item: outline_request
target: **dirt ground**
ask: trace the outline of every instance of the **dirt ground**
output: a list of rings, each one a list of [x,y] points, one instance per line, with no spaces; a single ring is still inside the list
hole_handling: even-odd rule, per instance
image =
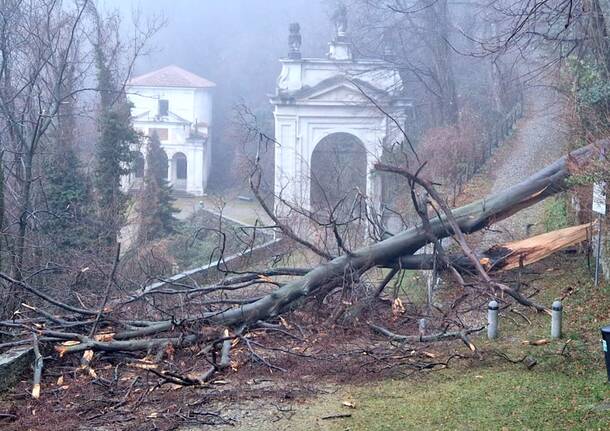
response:
[[[278,335],[256,330],[248,339],[253,351],[241,343],[233,349],[232,368],[204,387],[175,384],[159,376],[159,372],[172,371],[175,375],[194,376],[204,371],[209,365],[198,353],[200,346],[182,350],[161,363],[153,364],[149,358],[142,360],[124,355],[102,354],[92,365],[95,374],[80,367],[79,357],[73,356],[60,359],[55,355],[47,356],[41,399],[33,400],[30,395],[31,385],[28,375],[0,403],[0,420],[5,430],[46,429],[60,430],[89,429],[101,430],[208,429],[203,424],[225,425],[233,429],[273,429],[273,418],[283,419],[284,409],[294,409],[296,404],[318,396],[335,393],[344,384],[363,384],[371,380],[399,374],[411,374],[423,369],[444,367],[449,357],[444,348],[430,346],[424,352],[394,347],[383,337],[374,335],[364,321],[354,325],[340,326],[320,320],[311,322],[311,313],[304,311],[286,316],[284,332]],[[367,315],[366,320],[387,321],[389,326],[415,331],[416,321],[412,316],[396,317],[388,305],[376,315]]]
[[[466,385],[472,393],[464,392],[464,396],[484,401],[486,392],[508,380],[513,382],[502,389],[507,394],[466,412],[472,416],[481,408],[489,415],[497,408],[517,408],[503,405],[503,399],[511,396],[513,388],[523,387],[525,392],[516,394],[518,408],[527,410],[531,404],[527,397],[537,397],[539,403],[556,403],[555,394],[544,389],[550,382],[561,381],[561,390],[570,394],[563,411],[555,412],[569,423],[590,419],[589,424],[602,423],[604,403],[610,402],[610,390],[604,396],[602,364],[597,329],[607,317],[608,304],[607,289],[591,292],[583,256],[566,255],[532,266],[522,280],[528,292],[544,303],[563,295],[568,315],[565,340],[538,346],[524,344],[524,340],[538,340],[548,336],[548,317],[515,306],[503,312],[502,337],[498,343],[489,343],[483,333],[470,337],[478,350],[474,353],[459,340],[426,344],[392,343],[369,328],[367,322],[380,323],[397,332],[408,334],[416,333],[418,314],[408,303],[405,312],[393,313],[391,303],[379,303],[374,312],[349,325],[334,324],[305,310],[286,315],[283,325],[285,332],[254,331],[249,339],[253,352],[242,343],[234,347],[231,369],[220,374],[205,386],[178,385],[159,375],[163,371],[183,376],[195,376],[209,366],[199,353],[200,346],[169,353],[167,359],[156,364],[136,356],[107,354],[96,358],[92,365],[95,375],[80,367],[80,358],[73,355],[61,359],[47,351],[41,399],[31,399],[31,376],[26,375],[13,391],[0,399],[0,428],[4,430],[139,430],[310,430],[405,429],[392,424],[420,420],[433,425],[420,429],[456,429],[455,422],[443,422],[442,409],[427,395],[433,386],[440,385],[435,397],[442,397],[445,392],[461,394]],[[502,359],[500,353],[515,360],[529,354],[538,360],[535,374],[529,374],[526,365]],[[467,418],[477,425],[466,429],[490,429],[480,425],[490,418]],[[430,404],[430,412],[416,402],[421,398]],[[516,429],[507,412],[503,412],[507,419],[508,429]],[[545,426],[537,429],[580,429],[562,426],[554,428]],[[478,378],[490,382],[488,386],[476,384]],[[317,309],[316,315],[329,315]],[[459,411],[460,406],[446,406]]]

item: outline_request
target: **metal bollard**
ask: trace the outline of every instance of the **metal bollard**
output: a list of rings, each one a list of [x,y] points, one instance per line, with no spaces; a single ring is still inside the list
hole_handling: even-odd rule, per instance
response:
[[[557,300],[552,303],[552,310],[551,333],[551,338],[556,339],[561,338],[562,334],[562,313],[563,307],[561,301]]]
[[[610,350],[608,346],[610,343],[610,325],[607,325],[601,328],[602,338],[602,348],[605,358],[606,367],[608,378],[608,382],[610,385]]]
[[[498,313],[499,307],[498,303],[493,299],[488,306],[488,327],[487,329],[488,339],[492,340],[498,337]]]

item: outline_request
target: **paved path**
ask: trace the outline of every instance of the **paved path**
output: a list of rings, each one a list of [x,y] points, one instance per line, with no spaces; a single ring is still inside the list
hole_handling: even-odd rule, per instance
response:
[[[567,136],[567,128],[565,124],[563,97],[554,89],[546,86],[538,86],[526,90],[526,110],[523,118],[518,124],[515,136],[505,144],[512,146],[507,155],[500,165],[496,167],[494,174],[494,181],[490,194],[500,192],[521,181],[558,158],[564,153]],[[539,233],[542,229],[541,222],[543,214],[544,201],[519,212],[511,217],[492,226],[491,231],[487,232],[483,240],[484,245],[488,246],[500,242],[525,238],[529,229],[530,234]]]
[[[246,225],[252,225],[258,220],[259,223],[272,224],[270,219],[256,200],[243,200],[236,196],[228,196],[223,198],[212,196],[206,196],[202,197],[178,197],[173,205],[181,211],[177,215],[178,219],[185,220],[202,205],[207,210],[218,213],[222,212],[223,216]]]

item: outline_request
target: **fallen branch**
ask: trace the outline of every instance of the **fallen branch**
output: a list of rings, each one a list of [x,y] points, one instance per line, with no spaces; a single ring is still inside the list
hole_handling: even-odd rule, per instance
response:
[[[474,351],[471,346],[472,344],[467,340],[466,336],[472,333],[480,332],[484,327],[475,328],[452,332],[446,332],[429,335],[405,335],[397,334],[383,327],[373,324],[368,325],[375,331],[389,338],[394,341],[398,341],[410,343],[415,343],[420,342],[424,343],[457,339],[463,340],[470,349]]]
[[[329,420],[347,418],[349,418],[353,415],[349,413],[345,413],[347,414],[335,414],[326,416],[319,418],[322,420]]]
[[[230,365],[230,352],[233,340],[229,337],[229,333],[228,329],[225,329],[224,334],[225,339],[223,342],[221,350],[221,357],[220,361],[218,365],[218,370],[222,370],[226,368]]]
[[[31,293],[49,303],[66,310],[75,313],[85,315],[97,315],[97,311],[89,310],[71,306],[60,301],[44,293],[25,282],[17,280],[2,272],[0,272],[0,278],[15,286],[21,287],[23,289]]]

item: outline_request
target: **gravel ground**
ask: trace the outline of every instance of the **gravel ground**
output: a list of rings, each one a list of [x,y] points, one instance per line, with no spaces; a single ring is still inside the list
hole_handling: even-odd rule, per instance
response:
[[[568,131],[563,117],[564,103],[563,97],[554,89],[546,86],[537,86],[526,90],[526,110],[523,118],[518,124],[515,136],[506,144],[512,146],[507,156],[496,169],[493,175],[495,179],[491,190],[491,194],[500,192],[516,184],[558,158],[564,153],[565,146]],[[530,234],[539,233],[542,229],[541,222],[544,203],[542,202],[519,212],[511,217],[492,226],[484,237],[483,242],[486,247],[499,242],[521,239],[527,236],[528,228]]]

